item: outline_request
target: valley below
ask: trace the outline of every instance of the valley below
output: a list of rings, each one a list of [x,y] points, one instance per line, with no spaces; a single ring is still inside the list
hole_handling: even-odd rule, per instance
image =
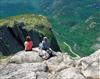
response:
[[[70,52],[69,49],[63,42],[65,42],[71,47],[73,51],[81,56],[85,56],[89,55],[98,49],[100,49],[100,41],[98,40],[100,37],[100,0],[86,0],[82,1],[78,0],[43,0],[23,0],[19,1],[21,0],[2,0],[0,2],[0,17],[1,19],[6,18],[12,16],[20,15],[25,14],[33,14],[33,13],[38,15],[42,15],[46,17],[48,17],[47,18],[51,24],[52,25],[52,29],[62,52]],[[57,34],[58,32],[58,36]]]

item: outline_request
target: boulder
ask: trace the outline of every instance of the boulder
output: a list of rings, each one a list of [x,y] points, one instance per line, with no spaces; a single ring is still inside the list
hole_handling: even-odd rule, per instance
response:
[[[46,60],[50,58],[50,56],[48,52],[43,50],[42,49],[39,53],[40,57]]]
[[[61,54],[54,56],[47,60],[49,63],[56,64],[56,65],[60,64],[63,60],[63,55]],[[58,52],[57,51],[57,53],[58,53]]]
[[[97,51],[89,56],[78,59],[71,59],[69,55],[59,52],[55,52],[56,54],[56,56],[50,58],[45,60],[40,57],[39,54],[40,53],[42,53],[40,52],[42,51],[37,48],[33,48],[33,51],[29,51],[27,52],[23,51],[19,52],[13,56],[6,59],[3,59],[3,61],[0,61],[0,79],[100,79],[100,56],[99,58],[100,54],[100,50]],[[46,52],[45,50],[44,52]],[[10,58],[10,62],[9,60]]]
[[[89,56],[84,57],[76,61],[77,65],[81,67],[82,69],[86,69],[87,67],[92,65],[93,63],[98,62],[99,64],[100,58],[100,50],[99,50],[95,52]]]
[[[57,75],[53,73],[49,73],[48,75],[48,79],[56,79]]]
[[[48,79],[48,74],[49,73],[45,72],[41,71],[43,72],[36,72],[37,78],[35,79]]]
[[[82,75],[78,69],[73,67],[70,68],[66,69],[65,69],[58,73],[57,75],[58,75],[56,79],[85,79],[84,75]]]
[[[43,77],[45,77],[48,76],[46,72],[45,74],[46,70],[47,72],[47,68],[46,64],[42,63],[30,63],[16,64],[12,63],[14,64],[8,64],[7,66],[0,70],[0,79],[48,79]],[[38,77],[42,77],[43,78],[37,78],[37,76],[38,74]],[[43,74],[44,74],[44,76],[40,75]]]
[[[88,78],[95,79],[100,79],[100,50],[97,51],[84,59],[84,62],[88,63],[87,64],[86,68],[83,70],[82,69],[82,73]]]
[[[90,66],[86,67],[88,68],[84,70],[82,70],[82,72],[86,78],[91,79],[100,79],[100,64],[96,62],[94,63]]]
[[[34,47],[33,51],[26,51],[28,52],[24,51],[21,51],[16,54],[12,57],[11,56],[10,62],[17,63],[25,63],[23,62],[31,63],[34,62],[32,63],[37,62],[41,62],[45,59],[42,59],[39,55],[39,49],[38,51],[36,47],[36,51]]]

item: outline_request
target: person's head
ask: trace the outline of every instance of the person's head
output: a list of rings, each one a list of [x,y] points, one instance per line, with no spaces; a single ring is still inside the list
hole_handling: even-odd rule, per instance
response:
[[[26,36],[26,41],[31,41],[31,37],[30,36]]]
[[[48,39],[49,38],[45,37],[44,36],[43,41],[47,41]]]

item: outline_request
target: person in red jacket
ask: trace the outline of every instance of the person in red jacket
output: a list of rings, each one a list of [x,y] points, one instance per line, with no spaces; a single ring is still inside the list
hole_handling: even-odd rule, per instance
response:
[[[32,51],[33,43],[30,36],[27,36],[26,39],[25,43],[24,41],[25,51]]]

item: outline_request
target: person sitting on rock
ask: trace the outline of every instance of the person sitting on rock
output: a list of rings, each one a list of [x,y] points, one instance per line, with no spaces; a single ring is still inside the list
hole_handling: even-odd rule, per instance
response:
[[[50,48],[49,42],[47,37],[44,37],[42,41],[39,45],[40,52],[39,53],[40,57],[42,57],[44,59],[48,59],[52,56],[51,55],[50,51],[51,53]],[[44,50],[46,51],[41,51]]]
[[[46,38],[45,36],[40,44],[39,43],[39,48],[46,51],[49,50],[49,46],[50,48],[49,44],[47,36]]]
[[[25,51],[32,51],[33,43],[30,36],[27,36],[26,39],[25,43],[24,41]]]
[[[46,37],[43,38],[42,42],[39,45],[40,52],[39,52],[40,57],[42,57],[43,59],[49,59],[50,57],[56,56],[55,52],[50,48],[50,44],[49,44],[48,38]],[[45,51],[42,51],[42,50],[45,50]],[[46,51],[46,52],[45,52]]]

